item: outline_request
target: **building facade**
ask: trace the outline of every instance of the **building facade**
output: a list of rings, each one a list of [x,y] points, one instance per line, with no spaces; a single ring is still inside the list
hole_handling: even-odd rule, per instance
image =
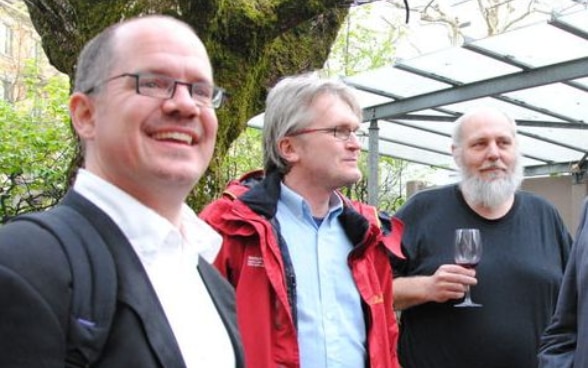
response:
[[[24,82],[26,77],[33,75],[49,77],[58,73],[49,63],[41,45],[41,40],[31,21],[23,0],[0,0],[0,99],[10,102],[20,101],[26,98],[26,87]]]

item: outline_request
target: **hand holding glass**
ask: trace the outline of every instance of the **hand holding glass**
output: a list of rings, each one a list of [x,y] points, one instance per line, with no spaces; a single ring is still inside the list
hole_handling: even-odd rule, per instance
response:
[[[475,268],[479,262],[482,254],[482,244],[479,229],[456,229],[455,234],[455,263],[466,268]],[[455,305],[455,307],[480,307],[483,305],[472,302],[471,298],[469,285],[466,285],[466,290],[464,300],[463,302]]]

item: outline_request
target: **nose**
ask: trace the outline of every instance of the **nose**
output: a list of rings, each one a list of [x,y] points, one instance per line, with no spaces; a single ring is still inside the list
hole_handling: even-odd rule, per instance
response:
[[[352,131],[350,135],[350,139],[353,137],[358,143],[363,144],[366,140],[368,137],[368,133],[364,131],[356,130],[358,131]]]
[[[171,98],[164,100],[163,107],[164,112],[168,114],[177,114],[177,115],[190,117],[195,115],[199,113],[200,107],[193,98],[188,85],[180,84],[176,84],[174,92]]]
[[[487,156],[490,160],[494,161],[500,158],[500,150],[496,142],[490,142],[488,145]]]
[[[348,146],[353,148],[354,149],[361,149],[362,144],[365,137],[363,134],[355,132],[351,132],[348,141],[347,139],[347,144]]]

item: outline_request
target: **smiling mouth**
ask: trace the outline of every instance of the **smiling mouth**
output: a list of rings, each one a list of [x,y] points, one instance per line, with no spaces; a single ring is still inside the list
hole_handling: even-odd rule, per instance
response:
[[[156,133],[152,135],[152,138],[163,141],[170,141],[184,143],[190,145],[194,144],[193,143],[193,137],[189,134],[178,132],[159,132],[161,133]]]

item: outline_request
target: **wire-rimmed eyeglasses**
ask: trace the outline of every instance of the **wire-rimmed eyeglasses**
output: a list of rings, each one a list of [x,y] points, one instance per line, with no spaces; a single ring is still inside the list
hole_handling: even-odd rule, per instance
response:
[[[352,134],[360,141],[367,136],[365,132],[360,130],[357,128],[353,129],[347,126],[338,126],[330,128],[314,128],[304,129],[293,132],[286,135],[288,137],[292,137],[310,133],[319,132],[323,132],[332,133],[335,138],[342,141],[348,141]]]
[[[136,93],[140,95],[164,99],[170,99],[174,96],[177,85],[183,85],[187,86],[190,94],[194,101],[201,106],[216,108],[220,107],[225,93],[223,89],[205,82],[200,82],[190,83],[177,80],[168,76],[157,74],[145,74],[123,73],[107,79],[84,91],[85,94],[90,94],[96,91],[97,87],[123,77],[130,77],[135,79]]]

